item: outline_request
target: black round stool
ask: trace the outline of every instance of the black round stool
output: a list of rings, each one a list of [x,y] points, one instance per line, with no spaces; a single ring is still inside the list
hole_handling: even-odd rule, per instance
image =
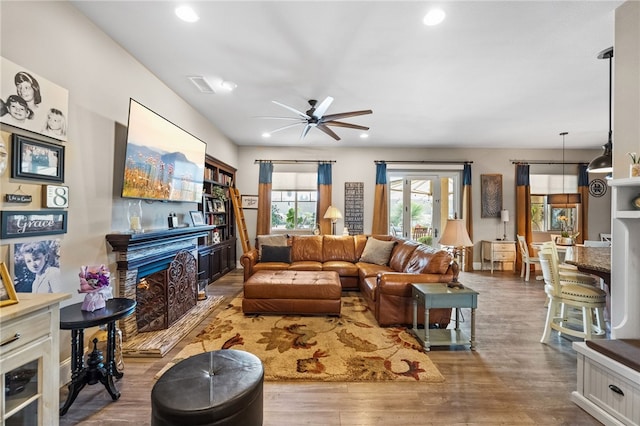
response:
[[[188,425],[192,426],[207,425],[221,426],[226,425],[260,426],[263,422],[263,385],[264,371],[260,359],[251,353],[228,349],[208,352],[193,356],[182,361],[172,367],[161,376],[153,387],[151,395],[152,413],[151,426]]]

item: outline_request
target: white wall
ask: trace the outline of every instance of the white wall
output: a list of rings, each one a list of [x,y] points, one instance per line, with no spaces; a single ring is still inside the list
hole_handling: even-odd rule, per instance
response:
[[[480,253],[479,242],[484,239],[495,239],[503,236],[504,226],[498,219],[480,218],[480,174],[503,174],[503,207],[515,213],[515,167],[510,160],[535,160],[558,161],[562,154],[562,150],[447,149],[374,149],[363,146],[363,148],[308,148],[296,149],[276,147],[240,147],[238,161],[239,172],[237,182],[241,194],[257,195],[259,165],[253,162],[258,159],[267,160],[335,160],[333,167],[333,204],[344,212],[344,182],[364,182],[365,233],[371,233],[373,210],[373,196],[375,184],[375,160],[418,161],[424,160],[461,161],[472,161],[473,238],[477,248],[474,258],[479,262]],[[600,198],[589,197],[589,237],[597,239],[600,233],[610,233],[610,191],[606,195]],[[600,154],[600,150],[566,150],[565,161],[586,162]],[[250,242],[255,241],[256,218],[257,210],[246,210],[245,215]],[[561,166],[531,165],[531,173],[562,173]],[[515,218],[507,226],[508,235],[515,239]],[[342,229],[343,222],[338,220],[337,229]],[[565,166],[567,174],[571,166]]]
[[[2,2],[0,4],[1,56],[39,75],[69,91],[68,139],[66,143],[65,183],[70,188],[70,205],[68,209],[68,231],[65,235],[0,240],[0,260],[8,262],[10,246],[17,242],[57,238],[61,239],[62,290],[74,295],[66,304],[80,302],[83,296],[77,293],[79,267],[84,264],[109,263],[111,270],[115,270],[114,258],[105,239],[105,234],[126,230],[125,204],[119,195],[121,176],[113,171],[123,166],[114,156],[116,144],[127,121],[129,98],[134,98],[207,143],[207,152],[234,167],[237,162],[237,147],[130,55],[67,2]],[[40,210],[40,184],[10,179],[8,170],[0,179],[0,210]],[[148,229],[167,227],[166,218],[169,210],[184,214],[198,207],[192,203],[143,203],[143,226]],[[33,202],[27,205],[4,203],[4,193],[15,193],[20,184],[22,191],[33,195]],[[3,125],[4,137],[19,130]]]

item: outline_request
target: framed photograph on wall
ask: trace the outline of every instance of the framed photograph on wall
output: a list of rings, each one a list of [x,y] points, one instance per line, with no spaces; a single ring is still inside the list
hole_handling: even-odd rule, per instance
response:
[[[189,211],[194,226],[201,226],[205,225],[204,218],[204,217],[201,211]]]
[[[36,133],[64,141],[67,141],[67,129],[69,105],[69,94],[68,90],[25,68],[6,59],[0,57],[0,67],[2,71],[2,77],[0,81],[0,91],[3,95],[3,100],[8,112],[0,117],[0,122]]]
[[[0,215],[0,238],[18,238],[47,235],[62,234],[67,233],[67,211],[53,211],[48,210],[44,211],[2,211]]]
[[[18,299],[7,267],[4,262],[0,262],[0,307],[13,304],[18,303]]]
[[[243,209],[257,209],[258,207],[258,196],[256,195],[242,195],[241,198],[241,205]]]
[[[481,174],[481,218],[499,218],[502,208],[503,195],[502,192],[502,174]]]
[[[11,177],[19,179],[39,180],[57,182],[64,182],[64,156],[65,150],[63,146],[28,138],[17,134],[13,134],[12,153],[12,164]]]
[[[33,72],[0,56],[0,67],[2,71],[0,82],[0,91],[3,95],[3,101],[6,106],[7,113],[0,117],[0,122],[36,133],[64,141],[67,141],[68,105],[68,91]]]

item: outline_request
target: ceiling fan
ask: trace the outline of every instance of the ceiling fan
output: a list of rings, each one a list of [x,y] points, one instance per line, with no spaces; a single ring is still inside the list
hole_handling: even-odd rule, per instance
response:
[[[319,105],[316,100],[309,100],[308,102],[311,108],[305,112],[303,112],[277,101],[272,102],[296,114],[296,117],[264,117],[267,118],[291,120],[296,120],[296,123],[284,126],[276,129],[269,133],[273,133],[304,124],[300,139],[304,139],[310,129],[314,127],[322,131],[336,140],[340,140],[340,137],[328,126],[334,126],[369,131],[369,127],[357,125],[335,120],[361,115],[372,114],[372,110],[363,110],[324,115],[333,101],[333,97],[327,96]]]

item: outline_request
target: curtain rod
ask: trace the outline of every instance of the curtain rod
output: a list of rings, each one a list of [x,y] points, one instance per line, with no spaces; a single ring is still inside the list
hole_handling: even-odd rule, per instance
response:
[[[437,164],[472,164],[473,161],[430,161],[429,160],[417,161],[408,160],[404,161],[397,161],[379,160],[375,160],[374,163],[377,164]]]
[[[589,162],[567,162],[548,160],[509,160],[514,164],[527,164],[550,165],[563,165],[561,164],[570,165],[578,165],[589,164]]]
[[[283,164],[307,163],[314,163],[321,164],[332,163],[336,163],[336,160],[254,160],[254,164],[264,163]]]

